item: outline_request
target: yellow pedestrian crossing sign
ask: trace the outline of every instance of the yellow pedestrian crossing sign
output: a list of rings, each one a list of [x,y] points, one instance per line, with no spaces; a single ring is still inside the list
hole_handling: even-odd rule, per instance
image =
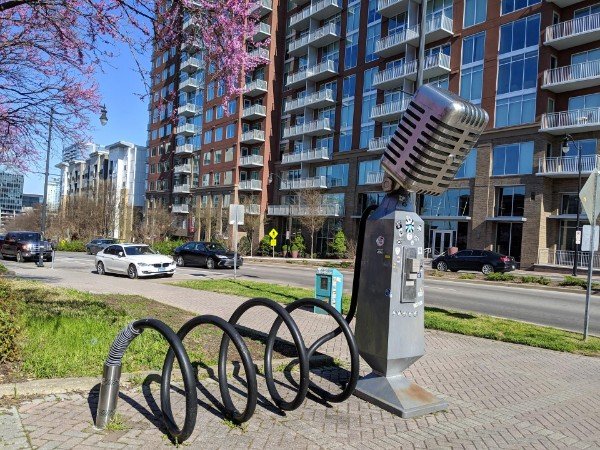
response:
[[[270,245],[273,247],[277,246],[276,245],[276,241],[277,243],[276,239],[271,239],[270,241]]]
[[[278,236],[278,232],[274,229],[272,229],[269,233],[269,235],[274,241],[277,236]],[[271,245],[276,245],[272,243]]]

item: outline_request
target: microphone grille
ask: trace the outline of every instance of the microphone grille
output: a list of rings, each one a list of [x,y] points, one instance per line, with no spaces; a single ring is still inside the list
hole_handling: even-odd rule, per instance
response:
[[[488,121],[488,114],[481,108],[444,89],[429,85],[423,85],[417,91],[403,115],[395,132],[387,146],[382,159],[382,167],[390,177],[409,191],[426,194],[439,195],[447,189],[468,153],[476,144]]]

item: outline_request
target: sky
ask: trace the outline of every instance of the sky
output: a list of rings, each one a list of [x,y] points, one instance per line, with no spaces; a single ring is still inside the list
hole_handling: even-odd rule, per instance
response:
[[[97,79],[103,101],[107,109],[108,122],[105,126],[101,126],[99,121],[100,111],[96,116],[91,118],[90,122],[94,128],[89,131],[92,141],[101,145],[106,145],[121,140],[145,146],[147,138],[148,104],[146,99],[142,100],[137,94],[143,94],[145,90],[141,76],[136,69],[135,60],[129,49],[124,46],[117,47],[118,55],[112,59],[109,66],[105,66],[102,72],[98,72]],[[40,160],[37,166],[31,166],[31,173],[25,175],[24,193],[35,194],[43,194],[45,162],[45,148],[40,150]],[[50,166],[50,176],[59,174],[59,170],[54,166],[60,162],[62,147],[62,141],[53,141]],[[138,58],[148,71],[150,66],[150,53],[146,57]]]

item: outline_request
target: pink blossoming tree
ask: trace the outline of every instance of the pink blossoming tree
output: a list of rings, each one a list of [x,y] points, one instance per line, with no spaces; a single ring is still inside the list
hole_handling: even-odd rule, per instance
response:
[[[150,44],[160,49],[184,44],[202,48],[206,61],[213,63],[216,70],[213,76],[221,80],[225,89],[224,101],[240,93],[244,74],[254,69],[260,60],[246,51],[255,47],[251,37],[258,18],[252,13],[255,4],[247,0],[158,0],[146,2],[139,0],[0,0],[0,164],[26,168],[37,158],[39,150],[44,148],[51,111],[54,115],[53,134],[60,139],[77,142],[87,139],[90,116],[97,117],[101,102],[94,77],[98,69],[112,58],[111,44],[124,41],[139,56]],[[196,26],[182,29],[183,16],[192,18]],[[141,76],[148,77],[139,64]]]

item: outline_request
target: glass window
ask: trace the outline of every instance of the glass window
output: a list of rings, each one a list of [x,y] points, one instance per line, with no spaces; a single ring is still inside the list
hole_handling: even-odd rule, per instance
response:
[[[376,43],[380,38],[380,33],[381,25],[378,21],[378,23],[372,24],[367,27],[366,44],[366,48],[365,61],[368,62],[373,61],[379,57],[375,54],[375,49]]]
[[[207,100],[210,101],[214,99],[215,97],[215,85],[214,81],[211,81],[211,82],[207,84]]]
[[[574,193],[570,193],[568,194],[562,194],[561,201],[560,214],[577,214],[579,203],[579,198],[578,194]]]
[[[495,127],[501,127],[533,122],[535,118],[535,108],[536,96],[535,92],[530,94],[518,94],[502,98],[496,100]]]
[[[207,130],[204,134],[204,144],[208,144],[212,142],[212,130]]]
[[[448,216],[454,217],[461,216],[469,216],[470,190],[463,188],[458,189],[452,188],[447,190],[441,196],[423,195],[420,198],[420,215],[425,216],[437,216],[435,217]]]
[[[235,114],[237,110],[237,99],[233,99],[228,102],[228,111],[230,115]]]
[[[226,138],[229,139],[234,137],[235,136],[236,124],[234,123],[227,125],[226,130]]]
[[[344,64],[346,69],[354,68],[357,64],[358,58],[358,51],[359,33],[353,33],[347,35],[346,39],[345,50],[345,55]]]
[[[352,131],[350,130],[342,130],[344,131],[340,131],[339,144],[339,151],[342,152],[348,151],[352,149]]]
[[[468,178],[474,178],[476,173],[477,148],[473,148],[469,153],[461,165],[455,176],[455,179]]]
[[[485,33],[481,33],[467,37],[463,41],[463,47],[460,86],[460,96],[475,103],[480,103],[482,95],[483,61],[485,38]]]
[[[473,63],[482,62],[484,58],[485,42],[485,32],[475,34],[464,38],[463,42],[462,65],[468,65]]]
[[[497,188],[497,193],[496,216],[500,217],[505,216],[511,216],[522,217],[524,213],[525,186],[521,185],[519,186],[505,186]]]
[[[500,44],[499,53],[504,54],[530,47],[538,46],[540,33],[540,15],[536,14],[519,20],[513,21],[500,27]]]
[[[600,4],[597,4],[578,9],[574,12],[574,18],[586,17],[587,16],[600,13]]]
[[[222,151],[215,151],[214,154],[214,160],[215,164],[221,163],[222,157]]]
[[[340,164],[325,166],[321,166],[316,168],[316,176],[325,176],[326,178],[327,187],[332,187],[347,186],[348,180],[348,174],[349,164]]]
[[[487,6],[487,0],[465,0],[464,21],[464,28],[469,27],[483,22],[486,20]]]
[[[523,224],[521,223],[497,223],[496,236],[496,246],[495,250],[499,253],[514,257],[517,262],[520,262]]]
[[[515,11],[541,2],[541,0],[502,0],[502,6],[501,13],[504,15]]]
[[[359,164],[358,185],[377,184],[373,182],[377,179],[377,175],[382,172],[381,167],[381,159],[374,159],[376,160],[361,161]]]
[[[492,176],[524,174],[531,174],[533,171],[533,158],[534,142],[525,142],[513,144],[493,147],[493,161]]]
[[[223,128],[221,127],[219,127],[214,130],[214,140],[215,142],[219,142],[222,141],[223,137]]]
[[[569,141],[568,144],[569,151],[565,154],[563,154],[564,156],[571,157],[571,156],[576,157],[580,151],[582,156],[591,156],[596,154],[597,142],[595,139],[590,139],[586,140],[580,140],[573,142]],[[582,161],[583,164],[583,158]]]
[[[538,53],[537,49],[534,51],[515,55],[505,58],[499,59],[498,76],[498,82],[497,93],[502,94],[529,89],[535,89],[537,81]]]
[[[592,94],[584,95],[582,96],[570,97],[568,103],[568,109],[570,110],[592,108],[596,108],[600,107],[600,93],[594,93]]]
[[[205,123],[209,123],[210,122],[213,120],[213,108],[208,108],[205,113]]]

